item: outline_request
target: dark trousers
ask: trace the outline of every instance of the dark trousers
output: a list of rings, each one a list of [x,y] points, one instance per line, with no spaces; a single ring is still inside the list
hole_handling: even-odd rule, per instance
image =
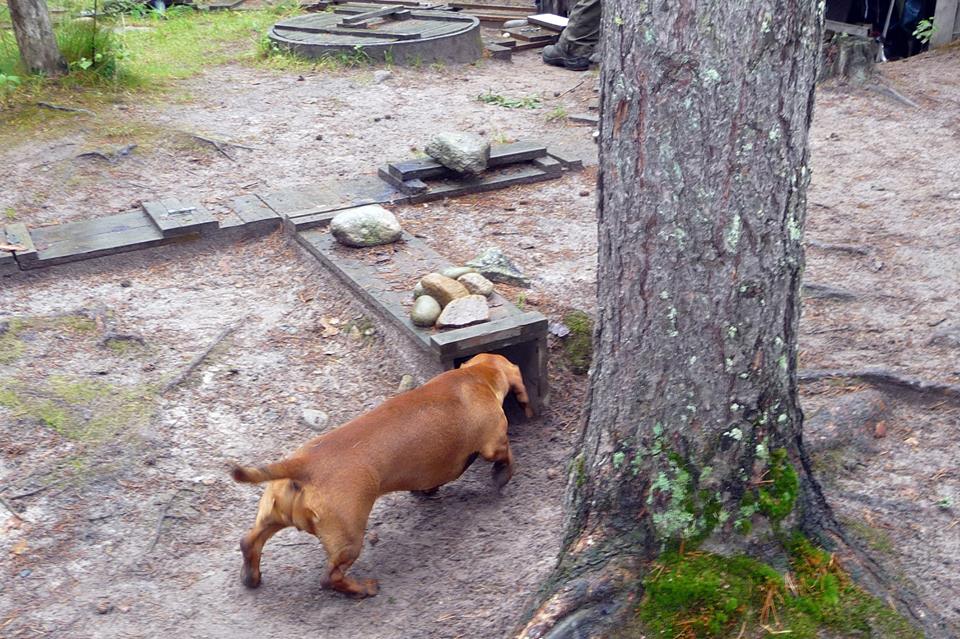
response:
[[[565,55],[588,57],[593,53],[599,41],[601,14],[601,0],[579,0],[570,12],[568,25],[561,34],[558,45],[560,49]]]

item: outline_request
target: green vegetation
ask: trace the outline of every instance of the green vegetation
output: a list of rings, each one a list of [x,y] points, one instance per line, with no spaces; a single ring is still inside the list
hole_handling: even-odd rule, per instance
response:
[[[481,102],[507,108],[523,108],[534,109],[541,106],[541,101],[539,97],[535,96],[530,96],[519,98],[513,98],[489,92],[480,95],[476,98]]]
[[[740,502],[740,512],[735,524],[736,529],[743,534],[748,534],[752,527],[751,518],[758,513],[764,515],[776,528],[793,510],[799,491],[799,477],[787,458],[786,448],[780,448],[769,454],[769,465],[758,487],[746,490]],[[765,445],[761,445],[760,450],[766,451]]]
[[[912,34],[914,37],[922,43],[927,44],[936,32],[938,28],[934,23],[933,18],[928,19],[923,19],[918,22],[916,27]]]
[[[97,380],[80,379],[63,375],[51,375],[43,384],[27,386],[21,383],[6,381],[0,382],[0,404],[11,412],[14,419],[33,421],[51,429],[72,440],[86,442],[97,442],[105,440],[123,430],[145,424],[152,414],[155,396],[149,389],[117,386]]]
[[[555,107],[551,112],[547,114],[546,118],[548,122],[553,122],[565,119],[568,115],[567,109],[562,105],[558,105],[560,106]]]
[[[584,311],[574,310],[564,316],[563,323],[570,331],[564,342],[564,357],[571,371],[578,375],[587,373],[591,365],[593,349],[593,321]]]
[[[663,554],[644,583],[644,597],[637,609],[638,619],[650,637],[669,639],[692,639],[773,636],[783,635],[799,639],[814,639],[823,627],[847,637],[879,636],[888,639],[918,638],[923,635],[897,613],[853,584],[833,556],[817,548],[799,534],[786,543],[791,569],[783,576],[770,566],[746,557],[725,557],[701,552]]]

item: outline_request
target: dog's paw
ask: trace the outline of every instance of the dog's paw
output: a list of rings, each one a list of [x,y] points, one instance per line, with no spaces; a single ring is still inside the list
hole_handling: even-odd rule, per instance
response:
[[[365,591],[365,596],[376,596],[379,591],[379,582],[375,579],[368,579],[361,581]]]
[[[253,589],[258,588],[261,583],[261,575],[248,570],[246,566],[244,566],[241,572],[241,581],[246,588]]]

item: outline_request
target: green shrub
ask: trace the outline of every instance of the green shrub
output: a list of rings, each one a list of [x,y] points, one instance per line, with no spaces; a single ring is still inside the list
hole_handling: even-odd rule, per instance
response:
[[[81,19],[65,22],[56,32],[58,45],[71,73],[90,74],[111,79],[118,77],[120,62],[124,56],[122,44],[111,29],[88,19]]]

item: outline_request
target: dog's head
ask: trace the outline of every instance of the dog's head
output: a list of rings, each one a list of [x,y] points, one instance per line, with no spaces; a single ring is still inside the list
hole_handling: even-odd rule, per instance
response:
[[[523,381],[520,368],[501,355],[488,353],[481,353],[462,363],[461,368],[466,368],[478,366],[484,366],[496,370],[509,386],[514,393],[521,407],[528,418],[532,418],[534,414]]]

